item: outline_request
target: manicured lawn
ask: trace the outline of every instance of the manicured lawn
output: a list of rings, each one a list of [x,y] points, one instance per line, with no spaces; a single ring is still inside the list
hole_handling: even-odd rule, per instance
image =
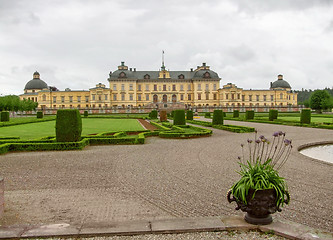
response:
[[[103,132],[118,131],[140,131],[144,130],[140,123],[135,119],[110,119],[88,118],[86,119],[82,118],[83,128],[82,135],[94,134]],[[33,123],[26,124],[4,127],[0,127],[0,136],[4,137],[13,136],[19,136],[22,140],[31,139],[35,139],[47,136],[55,136],[55,121],[47,121],[49,122]]]

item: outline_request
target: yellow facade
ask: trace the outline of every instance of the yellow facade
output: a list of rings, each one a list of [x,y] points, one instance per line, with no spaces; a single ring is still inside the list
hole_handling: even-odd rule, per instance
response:
[[[284,80],[282,75],[278,75],[278,80],[271,84],[271,88],[266,90],[244,90],[231,83],[226,84],[220,89],[220,79],[217,73],[213,71],[204,63],[196,68],[189,71],[172,71],[166,70],[163,63],[160,71],[136,71],[136,69],[128,68],[123,61],[116,71],[108,75],[109,87],[99,82],[95,87],[88,90],[74,91],[67,89],[64,91],[52,91],[47,87],[46,83],[39,78],[39,73],[35,72],[32,80],[27,83],[24,94],[20,95],[21,99],[30,99],[39,103],[39,108],[46,110],[51,109],[71,108],[86,109],[108,109],[133,108],[178,108],[199,107],[254,108],[259,108],[297,106],[297,93],[292,92],[289,84]]]

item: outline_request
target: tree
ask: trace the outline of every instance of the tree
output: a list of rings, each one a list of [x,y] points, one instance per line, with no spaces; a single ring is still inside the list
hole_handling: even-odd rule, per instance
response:
[[[322,112],[320,111],[325,110],[329,109],[333,107],[333,100],[329,93],[325,90],[315,90],[312,94],[310,98],[310,108],[315,110],[318,112]]]

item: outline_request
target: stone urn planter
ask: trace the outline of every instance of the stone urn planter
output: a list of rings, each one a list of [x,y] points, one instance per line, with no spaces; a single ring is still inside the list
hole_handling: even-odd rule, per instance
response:
[[[246,213],[244,218],[246,222],[257,225],[266,225],[272,223],[272,218],[271,214],[275,213],[276,211],[280,212],[281,210],[277,205],[277,198],[275,189],[258,190],[250,189],[247,196],[246,195],[247,204],[241,201],[238,201],[232,194],[231,190],[228,191],[227,198],[229,203],[235,201],[237,204],[236,210],[241,210]],[[288,191],[286,194],[287,198],[284,201],[285,204],[288,204],[290,199]],[[254,192],[255,194],[253,198]]]

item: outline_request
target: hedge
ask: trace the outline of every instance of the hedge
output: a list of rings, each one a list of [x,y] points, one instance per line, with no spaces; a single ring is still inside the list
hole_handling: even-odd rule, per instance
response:
[[[55,120],[55,116],[48,116],[41,119],[35,118],[14,118],[15,121],[5,122],[0,122],[0,127],[11,126],[24,124],[31,123],[42,122],[51,121]]]
[[[272,121],[278,118],[278,110],[272,109],[270,109],[269,112],[269,121]]]
[[[311,109],[302,109],[301,114],[300,120],[301,124],[310,124],[311,122]]]
[[[186,124],[185,119],[185,110],[174,110],[174,115],[173,124],[176,125],[184,125]]]
[[[158,114],[157,110],[153,110],[149,113],[149,117],[152,119],[157,119],[158,118]]]
[[[160,112],[160,121],[162,122],[167,121],[167,114],[165,110],[161,111]]]
[[[239,116],[239,110],[234,110],[233,114],[233,118],[238,118]]]
[[[2,111],[1,114],[1,122],[8,122],[10,118],[9,117],[9,112],[7,111]]]
[[[210,112],[206,112],[205,114],[205,118],[210,118],[211,117],[211,113]]]
[[[88,117],[88,111],[86,109],[84,112],[84,116],[85,118]]]
[[[194,120],[193,121],[189,121],[189,123],[205,126],[228,131],[240,133],[253,132],[255,131],[255,128],[242,126],[230,125],[213,125],[212,123],[204,121]]]
[[[41,119],[42,117],[43,119],[43,112],[42,111],[38,111],[37,114],[37,118]]]
[[[82,121],[81,116],[78,110],[76,109],[62,109],[57,111],[56,122],[56,138],[57,142],[75,142],[79,141],[81,137],[82,127]]]
[[[221,110],[214,110],[213,114],[213,118],[212,123],[214,125],[223,125],[223,121],[224,123],[223,118],[224,120],[223,111]]]
[[[245,118],[246,120],[250,120],[254,119],[254,114],[255,116],[254,110],[247,110],[245,114]]]
[[[188,138],[204,136],[210,136],[212,133],[212,131],[208,129],[205,129],[197,127],[192,126],[188,126],[184,125],[186,126],[184,130],[183,128],[185,127],[174,126],[173,128],[177,131],[163,131],[159,133],[159,137],[166,138]],[[191,131],[188,131],[187,133],[186,129],[191,129]]]
[[[193,120],[193,111],[191,110],[187,110],[186,117],[187,120]]]

